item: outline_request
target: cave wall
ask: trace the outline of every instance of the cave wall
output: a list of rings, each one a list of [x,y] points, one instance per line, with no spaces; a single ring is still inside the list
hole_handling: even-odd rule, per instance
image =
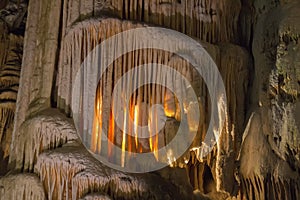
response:
[[[255,73],[251,98],[251,116],[244,134],[243,146],[240,159],[241,163],[240,169],[242,177],[242,183],[248,192],[245,195],[250,199],[260,199],[264,198],[273,199],[297,199],[299,194],[299,113],[299,61],[299,44],[298,40],[299,32],[299,25],[296,21],[299,17],[299,2],[295,1],[283,1],[277,2],[273,1],[268,4],[262,2],[254,4],[259,13],[254,27],[252,49],[254,60]]]
[[[30,176],[39,177],[40,181],[33,178],[35,183],[46,195],[37,194],[37,199],[64,199],[93,198],[87,193],[100,192],[93,197],[117,199],[162,198],[164,194],[174,199],[177,193],[188,199],[192,198],[188,191],[196,190],[194,197],[202,199],[298,199],[300,191],[299,175],[300,113],[299,93],[300,87],[299,34],[299,17],[300,4],[295,0],[286,1],[264,0],[244,0],[240,1],[228,0],[215,1],[209,0],[176,1],[172,0],[147,0],[141,1],[103,0],[91,1],[69,0],[42,1],[29,0],[24,44],[22,34],[16,27],[21,27],[25,13],[20,11],[15,20],[7,20],[7,14],[1,16],[4,21],[0,46],[1,73],[11,65],[10,59],[14,59],[15,70],[20,68],[20,51],[15,48],[24,45],[21,76],[15,113],[10,114],[15,108],[14,102],[8,105],[1,101],[1,128],[6,127],[0,139],[4,159],[9,160],[11,170],[23,173],[30,172]],[[91,29],[99,26],[99,30],[112,34],[138,26],[144,26],[149,24],[162,26],[176,30],[198,39],[212,57],[219,68],[225,84],[228,101],[226,124],[216,147],[203,161],[196,148],[190,152],[190,160],[186,167],[189,175],[184,176],[190,183],[185,182],[186,188],[180,188],[176,182],[169,185],[170,174],[163,172],[158,176],[146,175],[142,177],[120,173],[107,168],[91,158],[79,142],[72,120],[70,111],[72,80],[81,60],[77,55],[86,55],[92,47],[101,41],[101,34],[97,38]],[[3,197],[11,192],[8,184],[14,177],[0,178],[0,193]],[[205,100],[207,95],[202,82],[194,82],[203,98],[204,110],[210,105]],[[4,10],[12,10],[14,4],[25,9],[26,1],[19,3],[13,1],[0,6]],[[160,180],[169,190],[163,191],[156,187],[153,180]],[[88,167],[82,163],[81,157],[88,157]],[[13,91],[19,79],[13,79]],[[14,126],[12,120],[13,114],[15,117]],[[142,191],[143,186],[150,190]],[[178,192],[171,195],[173,189]],[[108,80],[108,87],[113,87]],[[155,187],[152,193],[146,194]],[[4,84],[6,88],[12,86]],[[17,55],[19,62],[15,61]],[[103,21],[103,26],[98,22]]]
[[[16,106],[17,94],[19,86],[20,73],[21,69],[23,49],[23,45],[24,41],[23,39],[24,29],[26,18],[26,3],[22,2],[19,4],[19,8],[17,13],[17,5],[13,2],[7,3],[7,5],[2,5],[0,12],[1,17],[0,22],[0,84],[0,110],[1,114],[0,125],[0,158],[1,162],[0,167],[0,174],[3,175],[7,172],[7,167],[9,158],[11,141],[12,141],[13,124]]]

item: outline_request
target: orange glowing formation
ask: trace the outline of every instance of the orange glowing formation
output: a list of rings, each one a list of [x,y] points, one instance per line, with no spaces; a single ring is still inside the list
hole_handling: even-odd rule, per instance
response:
[[[103,153],[107,154],[108,158],[112,160],[119,159],[121,166],[124,166],[126,162],[125,151],[138,153],[153,152],[153,156],[159,161],[159,156],[158,151],[160,147],[159,144],[164,142],[159,142],[159,133],[157,133],[158,127],[158,120],[157,113],[151,111],[151,105],[159,103],[159,104],[163,105],[165,116],[174,118],[176,111],[176,99],[173,94],[167,89],[160,86],[153,87],[149,86],[144,88],[142,95],[136,94],[142,90],[138,90],[135,94],[132,95],[131,105],[127,106],[128,110],[124,107],[123,127],[117,127],[113,118],[112,111],[113,106],[106,103],[104,103],[102,90],[98,88],[97,90],[93,124],[93,131],[91,139],[91,150],[95,153]],[[138,126],[146,126],[154,126],[149,129],[149,136],[152,135],[152,137],[144,138],[138,138]],[[122,150],[122,155],[114,155],[112,145],[118,145]],[[107,135],[108,141],[102,140],[102,130],[107,130]],[[121,131],[122,129],[131,131],[135,134],[130,135]],[[103,121],[108,119],[108,127],[103,127]],[[129,116],[134,123],[130,125],[128,117]],[[164,95],[152,95],[158,93],[162,94]],[[127,112],[130,114],[127,117]],[[105,142],[108,144],[103,144]]]

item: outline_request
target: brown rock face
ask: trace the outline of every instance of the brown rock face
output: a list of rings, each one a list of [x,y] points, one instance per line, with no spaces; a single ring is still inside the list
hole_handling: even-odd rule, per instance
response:
[[[181,199],[275,199],[300,200],[300,42],[300,3],[296,0],[53,0],[5,0],[0,3],[0,199]],[[212,101],[207,85],[191,64],[177,55],[157,49],[145,49],[130,52],[120,57],[110,66],[97,86],[95,106],[97,123],[107,120],[108,139],[124,149],[129,149],[133,152],[153,152],[149,166],[156,162],[167,162],[170,166],[155,172],[140,174],[131,174],[113,169],[98,161],[90,152],[99,152],[100,145],[106,147],[104,153],[108,155],[111,150],[103,142],[97,143],[99,131],[84,135],[75,128],[72,109],[72,95],[76,74],[85,58],[96,46],[109,37],[127,30],[142,27],[162,27],[175,30],[191,37],[205,49],[218,67],[226,90],[227,102],[224,118],[224,126],[214,127],[218,131],[219,137],[211,152],[203,157],[202,144],[206,144],[206,133],[209,128]],[[138,65],[154,62],[170,66],[186,78],[195,92],[199,105],[200,121],[193,121],[193,112],[198,106],[194,104],[182,105],[174,95],[163,87],[154,85],[139,88],[133,98],[130,112],[134,119],[140,112],[143,117],[136,121],[145,124],[150,123],[146,115],[151,113],[147,110],[150,104],[161,103],[167,118],[165,126],[157,137],[138,140],[125,136],[121,129],[116,127],[112,119],[112,94],[117,81],[128,71]],[[157,153],[158,148],[168,144],[175,136],[182,118],[186,117],[191,125],[199,124],[195,138],[190,146],[178,159],[174,159],[176,148],[166,158]],[[119,159],[121,163],[132,162],[121,155],[113,155],[110,159]],[[189,91],[181,85],[176,87],[188,97]],[[88,150],[81,142],[89,141]],[[80,116],[80,121],[93,120]],[[161,78],[157,71],[152,77]],[[176,79],[176,75],[162,79]],[[111,48],[121,48],[121,43]],[[185,145],[183,140],[177,146]]]
[[[288,3],[284,1],[273,9],[265,8],[259,18],[255,28],[252,49],[255,61],[255,75],[253,93],[252,95],[254,111],[248,123],[248,127],[245,131],[241,154],[241,164],[240,169],[242,177],[242,183],[248,192],[252,188],[251,192],[244,194],[248,199],[260,199],[264,198],[273,199],[295,199],[299,198],[299,115],[298,107],[299,103],[299,64],[298,60],[299,48],[299,24],[294,21],[299,18],[299,2],[293,1]],[[270,188],[276,188],[271,191]]]
[[[22,62],[23,47],[24,39],[23,41],[24,28],[26,19],[27,5],[26,1],[18,1],[18,3],[14,1],[2,1],[0,7],[0,78],[0,113],[1,111],[0,123],[0,175],[6,174],[10,151],[10,146],[12,141],[13,123],[16,107],[17,94],[19,86],[20,73]]]

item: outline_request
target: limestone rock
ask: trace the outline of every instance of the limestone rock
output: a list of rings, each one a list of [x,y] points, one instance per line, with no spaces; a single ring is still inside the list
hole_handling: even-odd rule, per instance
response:
[[[242,146],[242,151],[240,155],[240,168],[242,187],[249,192],[242,195],[248,199],[262,199],[266,196],[270,199],[299,199],[299,126],[299,113],[298,109],[299,101],[299,94],[298,74],[299,63],[296,55],[299,54],[299,48],[298,37],[300,29],[296,19],[299,19],[299,2],[295,1],[277,3],[274,9],[263,12],[255,27],[253,45],[253,49],[255,73],[254,85],[252,97],[254,114],[249,118],[248,127],[245,131]]]
[[[0,109],[1,113],[0,142],[2,153],[7,161],[9,155],[11,170],[23,171],[23,174],[10,174],[0,178],[0,199],[142,199],[176,199],[180,198],[211,199],[299,199],[300,189],[299,177],[300,167],[300,104],[299,100],[300,88],[300,51],[299,40],[300,36],[299,15],[300,4],[298,0],[132,0],[30,0],[27,13],[27,0],[5,0],[0,2]],[[116,171],[100,163],[81,145],[71,118],[72,88],[75,74],[84,58],[93,48],[107,37],[128,29],[153,25],[173,29],[196,38],[209,53],[219,68],[226,88],[228,102],[224,127],[220,134],[220,138],[210,154],[203,158],[200,153],[199,147],[204,139],[210,115],[210,96],[202,79],[180,58],[165,52],[144,50],[130,53],[115,62],[116,70],[111,67],[100,84],[105,90],[97,93],[110,104],[110,95],[115,81],[133,65],[154,61],[172,66],[192,81],[192,86],[197,92],[201,116],[199,130],[190,150],[175,162],[170,162],[171,167],[185,167],[188,175],[173,171],[134,175]],[[179,118],[184,114],[178,111],[178,102],[173,99],[168,123],[165,132],[168,140],[160,139],[161,144],[173,138]],[[21,50],[24,43],[24,49],[21,74],[20,72]],[[12,101],[6,102],[7,97],[14,100],[18,89],[17,105]],[[25,40],[20,36],[24,31],[24,23],[27,18]],[[109,108],[103,111],[104,118],[108,119],[110,112]],[[4,76],[7,70],[13,70],[8,80]],[[185,105],[185,109],[194,109],[189,105]],[[142,143],[149,150],[149,144]],[[192,194],[188,181],[194,190]],[[143,94],[150,90],[146,87]],[[180,184],[188,185],[182,188]]]
[[[8,175],[0,179],[0,200],[15,199],[22,199],[41,200],[45,200],[47,199],[45,195],[44,188],[38,177],[36,176],[37,175],[24,173],[25,174],[20,174]]]
[[[9,157],[10,146],[12,139],[13,123],[15,112],[17,96],[17,90],[18,92],[20,74],[22,58],[23,37],[12,34],[6,31],[5,27],[5,23],[2,24],[3,30],[0,43],[1,48],[0,65],[0,175],[6,174],[7,170],[7,165]]]
[[[74,199],[82,198],[88,192],[100,192],[108,194],[112,199],[160,199],[164,198],[175,199],[178,194],[176,187],[165,181],[160,177],[156,175],[146,174],[128,174],[111,169],[101,163],[91,156],[87,150],[81,145],[75,143],[71,143],[65,145],[61,148],[43,153],[39,157],[35,169],[36,173],[40,176],[42,181],[45,185],[45,189],[48,199],[58,199],[62,198],[67,199]],[[188,198],[187,197],[181,196],[182,199]],[[156,185],[159,181],[160,185]]]
[[[12,151],[10,158],[10,163],[14,169],[21,170],[27,172],[32,172],[35,163],[40,153],[45,150],[52,149],[59,147],[64,144],[74,140],[78,139],[75,128],[71,120],[66,117],[66,116],[55,109],[42,110],[38,115],[31,117],[24,123],[23,123],[20,135],[22,135],[23,139],[18,139],[16,142],[16,151]]]

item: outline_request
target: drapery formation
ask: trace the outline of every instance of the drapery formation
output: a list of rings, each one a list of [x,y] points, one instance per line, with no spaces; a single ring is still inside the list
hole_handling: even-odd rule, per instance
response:
[[[22,20],[9,21],[13,3],[0,3],[1,10],[9,6],[8,12],[0,12],[1,18],[7,28],[0,30],[5,37],[1,37],[0,46],[7,45],[3,38],[9,38],[11,42],[0,56],[1,70],[10,69],[10,58],[20,54],[15,47],[19,43],[24,45],[22,65],[15,115],[14,128],[11,119],[12,114],[2,114],[1,128],[7,127],[2,133],[1,144],[12,170],[16,170],[22,173],[0,179],[0,197],[10,198],[11,189],[10,184],[19,180],[30,179],[29,183],[20,181],[13,185],[25,187],[15,192],[30,198],[67,199],[91,198],[96,196],[100,198],[119,198],[130,199],[135,198],[190,197],[192,189],[178,187],[183,179],[190,182],[197,197],[240,199],[299,199],[299,173],[299,73],[299,4],[298,0],[285,1],[261,0],[247,1],[223,0],[219,1],[207,0],[180,1],[176,0],[106,0],[63,0],[47,1],[29,0],[26,34],[22,43],[22,37],[12,35],[8,37],[9,33],[19,34],[15,27],[21,25]],[[173,29],[198,39],[215,61],[222,75],[226,89],[228,106],[226,122],[218,144],[210,155],[200,160],[198,148],[203,139],[209,118],[204,115],[209,113],[209,96],[202,79],[181,58],[158,51],[152,53],[160,63],[170,65],[189,78],[199,98],[201,115],[199,130],[191,150],[183,160],[178,160],[169,172],[159,171],[160,175],[138,176],[125,174],[110,169],[93,159],[79,142],[73,122],[68,117],[72,116],[71,109],[71,91],[74,76],[84,58],[94,46],[110,35],[132,28],[146,26],[146,24]],[[118,73],[122,73],[136,63],[144,63],[138,59],[150,54],[148,50],[130,53],[114,63],[99,86],[98,101],[108,100]],[[171,138],[176,129],[178,112],[172,103],[164,106],[164,112],[171,117],[165,128]],[[189,175],[177,174],[178,167],[186,166]],[[134,116],[144,106],[140,103],[139,108],[130,110]],[[166,190],[157,187],[156,182],[161,182]],[[7,113],[8,106],[0,108],[2,113]],[[147,151],[153,149],[148,143],[143,150]],[[6,89],[17,91],[16,82],[11,88]],[[23,19],[24,13],[20,12],[17,18]],[[24,1],[20,1],[20,8],[24,8]],[[134,142],[136,146],[142,146],[142,142]],[[20,64],[13,73],[17,75]],[[147,62],[155,59],[147,57]],[[7,93],[2,91],[1,98]],[[122,139],[118,142],[122,148]],[[26,193],[25,189],[34,193]],[[107,96],[104,91],[100,88],[105,88]]]

